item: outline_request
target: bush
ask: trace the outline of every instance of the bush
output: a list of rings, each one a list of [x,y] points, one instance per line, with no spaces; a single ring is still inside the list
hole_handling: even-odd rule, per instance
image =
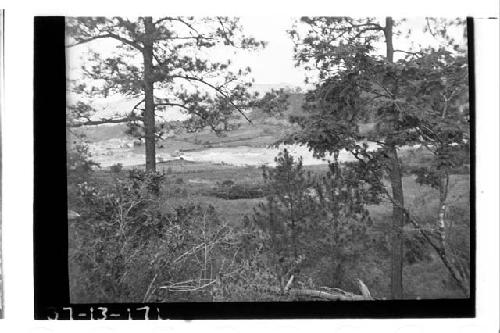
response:
[[[177,178],[176,177],[175,184],[181,185],[179,184],[184,184],[184,182],[183,178],[179,178],[181,177]]]
[[[110,168],[110,171],[113,173],[119,173],[121,172],[123,168],[123,164],[121,163],[115,163],[117,164],[113,164]]]
[[[227,182],[225,186],[224,183],[220,187],[211,189],[207,193],[207,195],[212,196],[219,198],[228,200],[247,199],[260,198],[265,196],[264,188],[260,185],[256,185],[240,184],[230,185]]]
[[[67,165],[69,172],[75,174],[78,178],[82,178],[88,175],[95,167],[99,167],[99,164],[93,161],[91,158],[92,157],[88,146],[85,142],[81,141],[75,141],[68,152],[67,159]]]
[[[347,273],[344,267],[348,264],[354,266],[368,248],[367,226],[372,222],[365,206],[370,196],[360,182],[355,180],[354,170],[346,169],[341,172],[338,166],[332,166],[326,176],[316,178],[304,172],[300,158],[297,162],[286,150],[275,159],[277,164],[275,169],[264,168],[263,173],[266,184],[266,202],[258,205],[252,217],[248,219],[247,225],[251,226],[249,234],[256,235],[249,246],[260,248],[268,254],[270,267],[274,267],[274,275],[282,288],[292,273],[299,282],[314,285],[315,281],[309,281],[311,276],[315,276],[316,281],[328,286],[339,288],[345,284]],[[322,267],[321,260],[329,263],[335,274],[320,275],[310,274]]]
[[[75,303],[87,302],[210,301],[219,296],[217,291],[216,276],[235,269],[234,264],[220,263],[220,258],[233,258],[235,253],[232,229],[220,220],[213,207],[191,204],[179,206],[167,212],[162,212],[158,200],[142,187],[140,191],[135,188],[135,181],[129,180],[124,181],[116,180],[113,187],[105,190],[89,183],[82,183],[79,187],[79,221],[70,221],[70,269],[71,301]]]
[[[229,187],[233,185],[234,185],[234,181],[230,180],[224,180],[222,184],[222,186]]]
[[[161,186],[162,183],[165,179],[165,173],[147,171],[140,169],[133,169],[129,171],[129,178],[132,182],[134,189],[138,190],[144,187],[151,193],[157,196],[160,194]]]

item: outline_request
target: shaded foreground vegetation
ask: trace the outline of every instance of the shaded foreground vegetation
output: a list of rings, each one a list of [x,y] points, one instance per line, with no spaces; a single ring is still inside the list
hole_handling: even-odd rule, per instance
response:
[[[390,229],[391,203],[380,197],[372,186],[358,182],[352,173],[356,165],[303,166],[285,153],[278,156],[276,168],[236,167],[178,160],[159,165],[160,173],[150,174],[140,170],[102,170],[70,175],[68,189],[70,209],[79,213],[79,217],[69,221],[71,302],[214,301],[285,301],[305,299],[325,299],[306,293],[292,293],[287,290],[321,292],[349,297],[360,294],[360,283],[364,284],[375,298],[390,298]],[[465,296],[446,270],[438,255],[417,230],[407,224],[405,228],[404,270],[405,298],[444,298]],[[455,258],[468,267],[469,255],[469,176],[467,170],[457,170],[450,178],[447,243]],[[408,209],[423,226],[432,226],[439,208],[439,193],[431,187],[419,184],[417,176],[409,174],[402,178]],[[418,151],[404,157],[404,168],[410,168],[426,162],[424,152]]]

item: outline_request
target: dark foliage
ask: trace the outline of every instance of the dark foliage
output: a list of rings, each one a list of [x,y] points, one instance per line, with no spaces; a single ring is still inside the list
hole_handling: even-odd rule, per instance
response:
[[[80,218],[70,225],[70,267],[72,279],[72,302],[140,302],[149,300],[160,301],[169,301],[212,300],[214,283],[217,270],[218,258],[229,256],[228,252],[231,247],[231,234],[229,229],[221,222],[213,208],[194,204],[179,206],[167,213],[161,212],[156,197],[151,195],[147,184],[137,187],[139,180],[135,179],[131,181],[116,181],[111,189],[102,190],[88,183],[82,183],[79,187],[79,203]]]
[[[373,223],[365,206],[371,202],[368,187],[353,178],[354,169],[347,168],[341,172],[338,165],[331,165],[330,171],[324,176],[314,177],[304,171],[300,159],[296,163],[286,150],[276,157],[276,169],[264,168],[263,173],[266,184],[266,202],[259,204],[255,211],[254,216],[246,220],[246,227],[249,231],[243,240],[248,252],[255,248],[266,257],[267,266],[274,277],[276,285],[282,288],[293,274],[298,284],[311,287],[317,285],[335,287],[352,287],[344,274],[348,266],[355,266],[364,255],[371,245],[368,229]],[[321,268],[326,261],[332,270],[325,271]]]
[[[241,184],[234,184],[230,185],[228,184],[224,185],[212,189],[207,191],[207,195],[211,195],[215,197],[224,199],[229,200],[246,199],[259,198],[264,197],[265,193],[261,185]]]

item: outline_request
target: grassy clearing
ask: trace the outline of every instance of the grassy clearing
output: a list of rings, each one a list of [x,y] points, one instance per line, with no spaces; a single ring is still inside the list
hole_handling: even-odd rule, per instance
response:
[[[196,150],[214,147],[235,147],[239,146],[260,147],[265,147],[272,144],[278,139],[288,133],[293,126],[285,121],[271,117],[264,119],[258,119],[251,123],[240,121],[236,122],[238,127],[232,130],[226,132],[221,136],[216,135],[213,131],[208,130],[203,130],[194,134],[190,133],[173,134],[163,140],[159,141],[157,146],[160,151],[163,149],[167,152],[172,152],[178,150]],[[74,132],[85,134],[87,140],[93,143],[103,142],[108,140],[117,139],[124,139],[131,140],[133,139],[125,134],[126,126],[119,124],[112,126],[95,126],[76,131]]]
[[[196,201],[212,204],[226,213],[230,213],[231,220],[239,220],[257,203],[264,199],[250,199],[228,200],[221,199],[214,196],[207,195],[211,189],[218,187],[225,181],[231,181],[235,184],[244,185],[263,185],[262,171],[259,167],[249,166],[240,167],[230,165],[199,162],[193,162],[182,160],[174,160],[158,164],[157,170],[166,174],[167,178],[163,186],[163,201],[179,202]],[[438,200],[437,190],[417,184],[414,176],[406,176],[403,180],[405,203],[414,216],[422,220],[429,220],[436,216]],[[451,175],[450,180],[450,188],[449,201],[452,207],[461,207],[469,205],[469,193],[470,179],[469,175]],[[379,205],[374,205],[369,207],[372,218],[381,225],[388,224],[392,213],[392,207],[390,202],[383,202]],[[91,179],[103,184],[111,184],[115,178],[125,179],[128,175],[128,170],[124,170],[117,174],[106,170],[98,170],[94,172]],[[306,170],[314,174],[320,174],[329,168],[325,165],[305,166]]]
[[[158,164],[158,170],[165,173],[166,179],[163,184],[161,194],[158,200],[164,212],[173,211],[178,206],[193,203],[199,203],[213,206],[219,214],[222,220],[236,227],[240,226],[245,216],[251,217],[256,206],[266,198],[254,198],[230,200],[214,196],[214,189],[219,189],[227,184],[257,186],[263,186],[262,169],[253,166],[240,167],[222,164],[200,163],[181,160],[175,160]],[[373,223],[372,232],[386,241],[385,246],[365,255],[358,264],[346,268],[350,279],[361,278],[371,289],[376,297],[389,297],[389,229],[391,222],[392,206],[388,201],[380,204],[368,207]],[[428,245],[419,250],[426,253],[422,260],[410,260],[405,263],[404,270],[405,292],[407,298],[461,297],[460,292],[449,279],[447,272],[437,256]],[[469,212],[469,174],[456,174],[450,178],[449,213],[450,224],[449,229],[450,241],[468,252]],[[430,187],[417,184],[414,176],[406,176],[403,180],[405,196],[405,203],[414,217],[424,223],[432,223],[437,215],[438,192]],[[115,179],[126,179],[129,171],[125,169],[115,174],[109,170],[98,170],[87,180],[105,186],[111,186]],[[305,170],[319,175],[329,168],[325,165],[305,166]],[[75,188],[69,187],[70,209],[77,209],[71,195]],[[411,240],[415,233],[409,228],[406,235]],[[322,271],[317,274],[329,275],[335,272]],[[407,255],[414,249],[406,249]],[[326,262],[324,266],[327,271],[328,267]]]

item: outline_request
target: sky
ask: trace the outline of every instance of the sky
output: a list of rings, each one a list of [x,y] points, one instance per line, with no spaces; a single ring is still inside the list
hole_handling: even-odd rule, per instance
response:
[[[267,17],[263,16],[255,16],[241,17],[240,22],[246,35],[269,42],[265,48],[257,51],[242,50],[238,51],[219,50],[217,57],[230,58],[235,67],[243,68],[250,66],[252,70],[251,76],[255,79],[255,85],[275,85],[307,88],[304,82],[305,72],[301,69],[296,67],[293,58],[293,43],[286,30],[291,29],[296,18],[276,15]],[[70,79],[81,80],[80,66],[87,60],[89,48],[102,54],[114,52],[116,43],[105,38],[75,47],[69,48],[67,54]],[[411,29],[411,38],[394,38],[394,49],[409,50],[414,46],[422,45],[426,46],[430,45],[437,46],[441,42],[428,33],[424,33],[425,18],[410,18],[401,26],[402,30]],[[124,100],[123,96],[113,96],[106,99],[93,100],[94,104],[99,113],[99,117],[106,117],[116,113],[120,110],[130,110],[136,102]],[[457,38],[461,38],[461,31],[450,27],[449,32]],[[179,119],[180,114],[173,112],[165,120]],[[385,50],[383,40],[378,45],[379,53],[384,54]],[[71,101],[75,101],[75,96],[69,96]]]
[[[227,54],[236,66],[243,67],[250,66],[252,69],[252,75],[258,84],[273,84],[284,83],[294,86],[303,86],[304,82],[304,73],[299,69],[294,66],[293,55],[293,43],[286,31],[292,27],[294,18],[277,16],[273,17],[241,17],[240,22],[246,35],[254,37],[259,40],[267,41],[268,45],[263,49],[255,52],[243,51],[236,54]],[[110,52],[116,44],[112,41],[101,39],[79,46],[68,49],[68,56],[71,70],[74,77],[79,75],[78,70],[85,60],[89,48],[95,51],[104,52]]]
[[[293,43],[287,32],[293,26],[294,18],[276,16],[272,17],[241,17],[241,23],[247,33],[258,39],[268,41],[267,47],[263,50],[256,53],[245,53],[236,60],[243,65],[250,64],[256,83],[265,84],[270,84],[285,83],[293,86],[304,87],[304,72],[296,67],[293,58]]]

